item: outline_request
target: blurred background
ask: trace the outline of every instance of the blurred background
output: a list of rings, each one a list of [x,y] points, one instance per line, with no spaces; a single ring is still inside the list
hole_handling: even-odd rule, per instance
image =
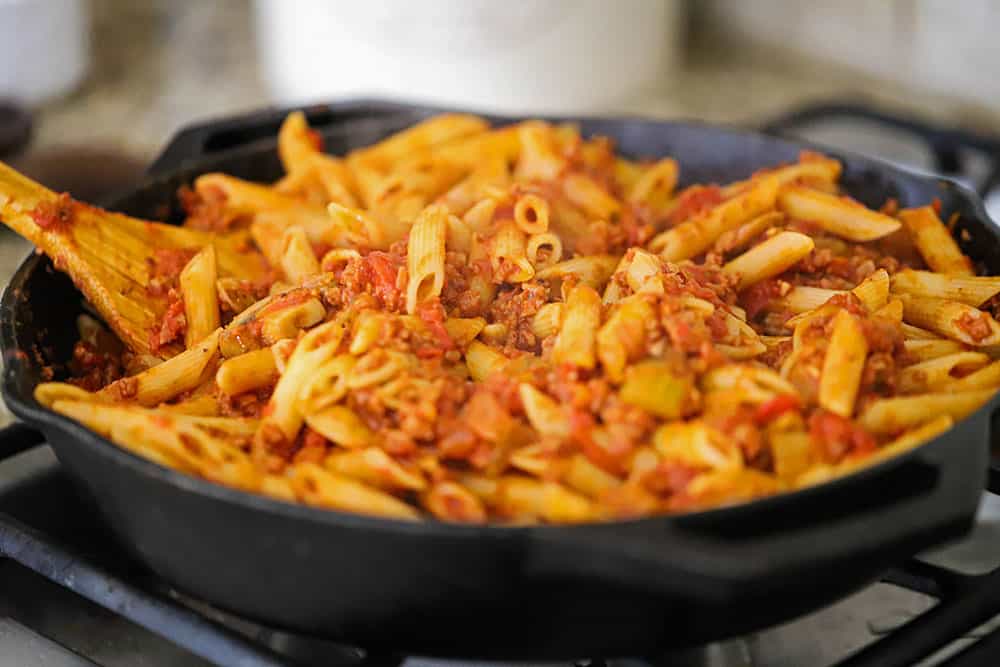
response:
[[[963,0],[958,11],[950,0],[811,0],[701,0],[508,0],[500,4],[487,0],[373,0],[367,3],[264,0],[0,0],[0,98],[30,113],[30,134],[23,117],[9,108],[0,113],[0,151],[6,159],[53,186],[87,197],[130,184],[176,130],[191,122],[263,106],[371,95],[515,112],[632,113],[756,125],[813,102],[859,102],[895,113],[910,113],[942,125],[1000,133],[1000,76],[995,76],[1000,48],[991,28],[1000,18],[1000,5],[990,0]],[[905,157],[920,162],[920,147],[899,149]]]

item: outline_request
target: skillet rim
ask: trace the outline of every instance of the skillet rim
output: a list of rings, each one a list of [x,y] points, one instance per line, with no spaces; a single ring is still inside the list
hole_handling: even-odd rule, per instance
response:
[[[1,391],[10,411],[36,429],[56,429],[77,441],[82,441],[136,473],[203,497],[306,522],[363,529],[455,538],[471,538],[485,535],[529,538],[537,533],[580,532],[597,527],[635,527],[672,524],[707,525],[718,518],[778,509],[796,499],[806,499],[822,494],[834,494],[915,459],[931,447],[939,446],[960,424],[985,419],[987,423],[1000,404],[1000,390],[988,402],[941,434],[904,453],[821,483],[729,505],[676,514],[661,514],[641,518],[573,524],[507,525],[495,523],[467,524],[426,519],[408,521],[293,503],[209,481],[147,460],[67,417],[42,406],[33,396],[22,396],[17,387],[24,361],[17,356],[15,320],[20,308],[30,307],[30,301],[23,297],[23,287],[37,271],[52,265],[50,259],[31,250],[9,282],[0,299],[0,350],[5,364]],[[791,148],[817,150],[877,172],[953,191],[960,201],[970,206],[975,222],[985,227],[993,238],[1000,244],[1000,226],[990,218],[979,195],[955,180],[853,152],[731,125],[694,120],[660,120],[637,115],[531,116],[548,120],[575,120],[612,124],[641,123],[667,132],[670,128],[692,129],[785,144]],[[206,173],[201,168],[217,161],[255,154],[266,144],[274,150],[277,137],[271,136],[207,155],[195,156],[172,168],[145,178],[137,185],[112,199],[111,211],[128,195],[160,185],[188,172]],[[359,100],[347,104],[317,105],[305,108],[345,108],[369,102],[388,110],[417,117],[431,113],[460,110],[401,105],[373,100]],[[516,122],[524,117],[478,113],[494,124]],[[215,119],[215,123],[253,118],[254,113]],[[212,125],[213,120],[182,129],[177,136]],[[281,114],[292,109],[267,109],[262,111]]]

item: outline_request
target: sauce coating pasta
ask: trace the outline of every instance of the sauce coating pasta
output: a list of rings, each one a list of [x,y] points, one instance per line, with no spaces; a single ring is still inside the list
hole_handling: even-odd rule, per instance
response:
[[[774,166],[734,183],[683,186],[684,156],[649,161],[624,159],[606,138],[584,138],[574,126],[532,121],[494,130],[475,116],[440,115],[343,158],[327,155],[300,113],[290,115],[278,137],[286,177],[269,187],[218,174],[204,175],[181,194],[190,226],[225,233],[245,229],[273,268],[265,284],[217,277],[212,246],[196,255],[152,257],[154,288],[171,296],[171,308],[149,337],[159,346],[181,341],[187,349],[162,363],[129,353],[93,320],[84,318],[68,382],[39,385],[37,399],[142,456],[211,481],[287,501],[407,520],[520,523],[601,521],[709,508],[808,486],[909,450],[974,411],[1000,387],[1000,327],[993,313],[1000,278],[975,276],[957,244],[931,241],[951,235],[934,207],[869,209],[838,191],[839,162],[807,151],[796,164]],[[73,223],[58,211],[42,210],[35,216],[55,230]]]

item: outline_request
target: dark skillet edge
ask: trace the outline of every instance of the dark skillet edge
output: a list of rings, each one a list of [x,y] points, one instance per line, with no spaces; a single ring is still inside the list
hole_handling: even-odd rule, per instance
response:
[[[50,260],[32,253],[21,264],[4,291],[0,305],[0,350],[5,362],[2,396],[13,413],[23,420],[44,430],[57,429],[72,437],[91,440],[107,447],[117,461],[144,475],[156,477],[192,492],[302,519],[405,531],[433,529],[447,535],[480,533],[485,530],[526,531],[545,530],[549,527],[478,526],[432,521],[416,523],[317,508],[286,502],[220,485],[175,471],[138,456],[70,419],[41,406],[32,396],[22,396],[17,387],[17,378],[23,362],[15,356],[17,341],[14,320],[19,300],[15,293],[27,280],[33,271],[41,269]],[[647,123],[658,126],[694,126],[744,136],[760,136],[795,147],[822,151],[828,154],[952,190],[974,211],[975,215],[1000,243],[1000,230],[990,219],[981,200],[971,190],[952,180],[814,143],[788,140],[733,126],[682,120],[659,121],[637,116],[619,115],[578,118],[609,124],[626,121]],[[902,455],[813,487],[781,493],[734,505],[675,515],[666,515],[614,522],[618,524],[639,524],[679,519],[692,522],[709,521],[723,513],[765,510],[787,499],[807,497],[848,485],[850,481],[872,477],[919,456],[919,452],[946,438],[950,431]],[[363,101],[321,106],[338,109],[373,103],[394,111],[424,114],[452,110],[429,107],[411,107],[378,101]],[[266,139],[212,155],[212,161],[252,152],[263,143],[274,143],[277,139]],[[999,392],[985,405],[964,420],[987,419],[1000,405]],[[145,180],[133,189],[137,191],[173,178],[177,174],[162,174]],[[516,122],[518,117],[486,115],[492,122]],[[288,109],[267,110],[265,114],[280,117],[301,106]],[[251,119],[259,113],[240,116],[235,120]],[[564,120],[558,116],[540,116],[550,120]]]

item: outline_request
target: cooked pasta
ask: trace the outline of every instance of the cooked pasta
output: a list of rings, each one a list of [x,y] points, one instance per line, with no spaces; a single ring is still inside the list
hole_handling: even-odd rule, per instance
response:
[[[872,210],[847,197],[838,186],[840,163],[813,153],[729,184],[683,184],[683,156],[648,161],[616,155],[610,140],[582,137],[574,126],[531,121],[494,129],[473,115],[441,115],[346,156],[328,156],[302,114],[291,114],[281,129],[277,146],[287,175],[272,186],[207,173],[185,195],[190,225],[217,230],[245,229],[271,265],[271,279],[258,285],[217,276],[214,246],[177,258],[157,288],[172,294],[157,346],[184,342],[184,352],[161,362],[126,351],[89,318],[83,318],[68,378],[37,386],[36,399],[143,457],[205,479],[290,502],[406,520],[513,523],[594,521],[696,510],[808,486],[910,450],[981,406],[1000,386],[999,278],[978,277],[934,207]]]

